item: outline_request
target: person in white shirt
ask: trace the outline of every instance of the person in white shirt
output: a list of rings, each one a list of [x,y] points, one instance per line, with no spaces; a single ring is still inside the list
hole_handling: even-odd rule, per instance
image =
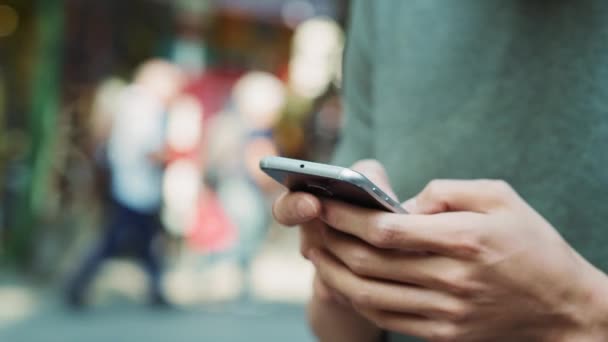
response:
[[[107,157],[111,172],[111,194],[113,205],[112,215],[100,241],[89,257],[85,261],[69,284],[67,297],[68,303],[72,306],[82,306],[84,302],[84,294],[87,286],[104,260],[117,254],[127,245],[143,264],[150,279],[150,300],[152,304],[164,306],[168,304],[161,289],[161,262],[153,247],[153,242],[162,228],[158,219],[162,197],[162,179],[165,155],[164,128],[166,107],[181,88],[181,75],[178,69],[169,63],[157,59],[144,64],[137,73],[134,83],[126,87],[121,94],[118,107],[113,116],[112,128],[107,145]]]

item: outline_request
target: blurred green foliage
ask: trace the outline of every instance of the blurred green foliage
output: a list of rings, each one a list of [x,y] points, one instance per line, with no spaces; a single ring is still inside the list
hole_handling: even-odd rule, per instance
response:
[[[27,261],[29,246],[32,240],[31,236],[40,228],[38,220],[41,203],[45,196],[52,146],[55,123],[59,106],[60,72],[62,48],[64,7],[62,0],[37,0],[35,7],[35,14],[38,18],[37,34],[38,40],[34,71],[32,75],[31,86],[31,103],[29,112],[28,131],[31,141],[26,162],[32,167],[25,180],[25,185],[18,197],[16,223],[8,242],[9,256],[17,259]]]

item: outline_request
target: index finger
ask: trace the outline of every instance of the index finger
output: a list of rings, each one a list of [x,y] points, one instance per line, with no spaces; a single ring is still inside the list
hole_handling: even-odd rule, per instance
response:
[[[476,180],[432,180],[415,198],[415,203],[416,211],[409,210],[409,212],[414,212],[427,214],[431,214],[448,211],[471,211],[481,213],[486,213],[518,197],[516,193],[505,181],[497,180],[478,179]]]
[[[342,232],[353,235],[378,248],[398,249],[412,251],[431,252],[448,256],[467,258],[474,256],[479,252],[477,243],[483,231],[484,223],[482,214],[467,212],[454,212],[429,215],[397,214],[362,208],[336,201],[327,200],[323,202],[323,211],[321,218],[327,225]]]
[[[305,223],[319,216],[321,212],[321,206],[319,200],[314,196],[308,193],[300,192],[285,192],[278,197],[275,201],[272,208],[273,215],[278,222],[284,225],[292,226]]]

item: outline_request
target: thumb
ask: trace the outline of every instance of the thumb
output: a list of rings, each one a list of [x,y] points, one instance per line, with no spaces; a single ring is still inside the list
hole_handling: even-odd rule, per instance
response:
[[[351,169],[358,172],[362,174],[378,186],[381,190],[395,199],[398,198],[392,189],[388,177],[384,168],[381,163],[374,159],[365,159],[359,161],[352,165]]]
[[[434,214],[442,212],[455,211],[468,211],[482,213],[487,212],[518,196],[515,192],[507,183],[497,180],[433,180],[415,197],[403,203],[403,207],[409,212],[415,214]]]

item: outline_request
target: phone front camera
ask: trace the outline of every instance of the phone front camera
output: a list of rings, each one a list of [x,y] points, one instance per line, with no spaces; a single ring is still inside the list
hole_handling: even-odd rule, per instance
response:
[[[304,164],[302,164],[301,163],[300,168],[304,168]]]

